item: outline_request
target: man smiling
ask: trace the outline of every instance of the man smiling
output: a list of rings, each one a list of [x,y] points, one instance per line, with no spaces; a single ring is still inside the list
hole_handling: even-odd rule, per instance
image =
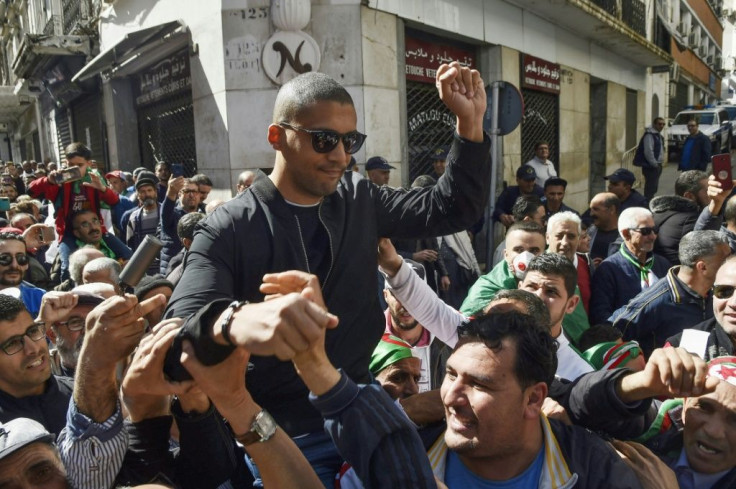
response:
[[[0,422],[6,422],[19,417],[30,418],[42,424],[50,432],[59,434],[64,426],[68,404],[72,391],[72,380],[68,378],[51,376],[48,345],[45,339],[46,326],[40,322],[36,322],[19,300],[0,294]]]
[[[29,266],[29,259],[26,253],[26,248],[25,241],[21,235],[9,232],[2,232],[0,235],[0,291],[12,288],[18,288],[19,297],[23,302],[26,308],[34,315],[38,313],[40,306],[42,297],[44,293],[43,289],[37,288],[28,283],[23,281],[23,277]]]
[[[502,313],[493,312],[461,326],[458,331],[459,341],[447,364],[447,372],[441,391],[447,422],[447,431],[435,443],[428,453],[435,475],[451,489],[483,487],[513,480],[513,487],[583,487],[636,488],[641,487],[634,474],[605,442],[579,427],[564,427],[559,421],[546,418],[541,408],[555,373],[556,362],[554,341],[544,329],[528,316],[515,311]]]
[[[324,483],[330,487],[342,461],[325,433],[319,413],[309,404],[307,390],[289,360],[296,352],[305,350],[310,342],[299,340],[311,327],[324,327],[324,315],[313,310],[306,299],[291,294],[262,304],[242,304],[237,301],[261,302],[263,295],[259,290],[264,274],[292,269],[307,271],[318,276],[327,307],[340,318],[340,327],[329,331],[325,347],[330,361],[359,383],[369,381],[370,354],[383,333],[378,287],[376,250],[379,237],[418,238],[451,234],[472,226],[480,217],[488,196],[490,180],[489,139],[482,131],[486,100],[480,73],[453,63],[437,69],[437,86],[441,100],[457,118],[457,131],[450,150],[446,172],[433,187],[397,190],[344,176],[352,154],[358,153],[367,137],[358,130],[358,116],[351,95],[327,74],[305,73],[281,86],[266,137],[275,154],[274,170],[269,177],[256,180],[247,192],[228,202],[198,225],[182,277],[170,301],[167,317],[187,317],[199,311],[185,326],[185,332],[197,332],[197,341],[206,336],[225,345],[243,341],[252,353],[253,370],[248,375],[248,388],[254,399],[268,410],[289,435],[306,435],[295,440],[299,446],[311,445],[324,462],[313,464]],[[295,309],[298,314],[259,315],[252,310],[264,307]],[[272,334],[259,335],[249,322],[257,317]],[[220,334],[224,318],[232,335],[226,340]],[[274,385],[279,387],[279,396],[273,396]]]

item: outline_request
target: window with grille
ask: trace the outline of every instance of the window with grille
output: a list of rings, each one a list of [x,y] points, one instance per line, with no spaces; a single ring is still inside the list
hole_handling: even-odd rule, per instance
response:
[[[436,85],[406,80],[407,96],[408,147],[409,163],[409,185],[417,176],[433,173],[433,161],[430,156],[437,148],[451,145],[455,128],[456,118],[438,97]]]
[[[157,162],[164,161],[171,163],[184,163],[186,177],[197,173],[196,152],[194,128],[193,105],[191,91],[187,93],[166,99],[138,109],[139,127],[139,139],[141,147],[142,165],[153,170]]]
[[[524,102],[524,113],[521,126],[522,164],[530,160],[535,156],[534,147],[538,141],[543,140],[549,142],[549,158],[554,164],[559,175],[559,148],[558,144],[559,122],[558,96],[534,90],[522,89],[522,94]]]

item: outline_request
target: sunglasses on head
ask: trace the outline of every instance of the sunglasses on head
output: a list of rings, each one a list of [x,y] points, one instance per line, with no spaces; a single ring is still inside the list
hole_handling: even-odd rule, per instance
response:
[[[9,266],[12,262],[14,257],[19,266],[23,266],[27,264],[29,260],[28,256],[24,253],[18,253],[14,256],[9,253],[2,253],[0,256],[0,266]]]
[[[713,293],[716,298],[721,299],[730,299],[733,295],[736,287],[731,285],[713,285]]]
[[[657,234],[658,232],[658,228],[656,227],[643,227],[639,228],[629,228],[630,231],[634,231],[639,233],[643,236],[648,236],[652,234]]]
[[[326,129],[316,130],[307,129],[291,125],[285,122],[279,122],[279,126],[293,130],[307,133],[311,136],[312,144],[314,151],[318,153],[328,153],[335,149],[341,140],[347,154],[353,154],[360,150],[367,136],[357,131],[352,131],[345,134],[341,134],[335,131]]]

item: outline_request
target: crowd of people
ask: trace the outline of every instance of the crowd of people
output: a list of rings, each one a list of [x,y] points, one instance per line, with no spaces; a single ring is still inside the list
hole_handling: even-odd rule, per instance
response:
[[[633,189],[634,175],[623,167],[607,175],[608,191],[594,196],[583,214],[563,203],[567,182],[556,173],[546,141],[537,143],[534,158],[516,171],[517,183],[500,194],[492,217],[507,229],[493,262],[483,274],[471,246],[488,201],[491,178],[490,139],[482,130],[487,98],[478,72],[454,63],[437,70],[438,95],[457,121],[452,145],[432,150],[433,174],[418,177],[408,190],[389,187],[389,162],[376,156],[366,163],[367,177],[348,170],[364,142],[351,96],[337,81],[318,73],[302,74],[280,87],[267,137],[276,154],[272,173],[242,172],[232,200],[207,199],[214,183],[205,175],[183,176],[179,167],[162,162],[153,170],[100,172],[83,143],[67,146],[64,164],[7,164],[0,195],[8,200],[0,235],[0,487],[98,489],[123,487],[192,488],[637,488],[722,489],[736,487],[736,245],[736,199],[714,179],[698,169],[680,173],[673,194],[648,199]],[[120,280],[127,263],[149,235],[158,238],[163,246],[134,287]]]

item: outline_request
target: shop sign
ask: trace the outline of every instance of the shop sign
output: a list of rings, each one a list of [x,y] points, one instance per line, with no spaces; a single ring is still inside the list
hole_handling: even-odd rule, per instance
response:
[[[521,76],[522,82],[522,87],[551,93],[556,95],[560,93],[560,80],[561,74],[560,65],[549,62],[523,53],[522,58],[522,72]]]
[[[405,41],[405,67],[407,80],[429,83],[435,83],[437,68],[442,64],[447,64],[457,60],[461,65],[473,68],[477,67],[474,52],[453,46],[429,42],[406,36]]]
[[[141,72],[138,78],[139,82],[140,94],[136,99],[137,105],[143,105],[157,101],[170,95],[191,88],[191,79],[188,53],[186,50],[162,60],[152,66]]]

